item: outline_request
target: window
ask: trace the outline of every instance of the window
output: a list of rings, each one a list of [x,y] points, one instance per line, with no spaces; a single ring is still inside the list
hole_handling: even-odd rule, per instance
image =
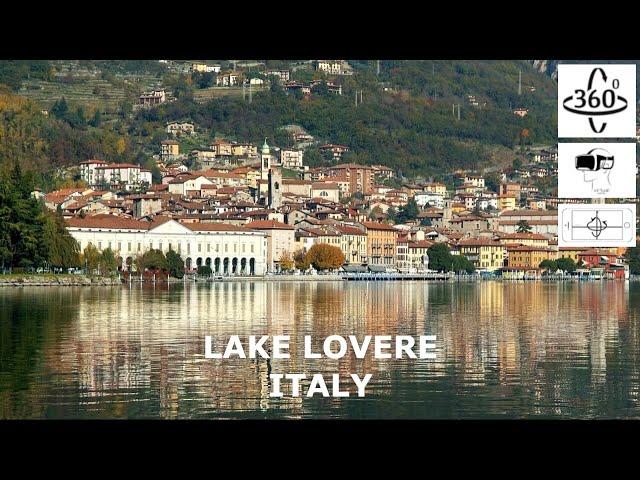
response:
[[[98,250],[101,250],[102,248],[102,243],[100,240],[98,243]]]
[[[132,248],[132,246],[131,242],[128,242],[128,247],[127,251],[130,252],[131,252]]]
[[[210,243],[207,243],[207,253],[209,253],[211,249],[209,248],[211,247]]]
[[[141,244],[142,243],[138,242],[137,247],[137,251],[140,252],[142,247],[141,248]]]
[[[162,242],[159,242],[158,247],[159,250],[162,250]]]
[[[121,249],[121,242],[118,242],[118,251],[122,250]]]

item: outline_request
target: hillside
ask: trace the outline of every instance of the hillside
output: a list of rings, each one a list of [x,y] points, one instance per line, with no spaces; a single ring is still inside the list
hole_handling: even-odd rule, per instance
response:
[[[10,86],[15,94],[30,99],[29,115],[37,117],[40,108],[49,109],[64,96],[72,113],[80,110],[81,121],[76,122],[68,114],[63,118],[38,118],[33,136],[43,142],[36,163],[41,168],[51,165],[76,164],[90,155],[141,162],[157,151],[166,121],[192,119],[202,134],[199,138],[204,147],[210,139],[222,136],[257,143],[268,137],[273,144],[284,146],[292,141],[281,127],[291,124],[300,125],[319,141],[347,145],[351,149],[344,161],[388,165],[408,176],[418,175],[439,177],[458,168],[483,169],[490,166],[498,151],[502,159],[509,150],[516,156],[519,145],[555,143],[556,134],[556,91],[554,79],[538,71],[529,61],[380,61],[380,73],[376,74],[376,62],[351,60],[354,76],[327,76],[312,70],[307,62],[267,61],[267,67],[292,68],[292,79],[306,82],[314,78],[330,81],[342,86],[342,96],[318,88],[309,96],[287,94],[277,85],[253,93],[251,104],[240,92],[235,95],[212,95],[199,93],[211,88],[189,74],[177,73],[150,61],[111,61],[53,62],[48,66],[42,62],[0,62],[0,79]],[[160,107],[130,115],[130,104],[142,89],[161,86],[179,98]],[[307,157],[312,165],[325,162],[316,147],[310,147]],[[99,126],[91,126],[86,123],[99,110],[103,115]],[[245,73],[255,77],[259,62],[249,63]],[[523,118],[514,115],[513,110],[520,107],[528,108],[528,115]],[[362,104],[355,105],[355,91],[362,91]],[[517,94],[519,72],[522,76],[521,95]]]

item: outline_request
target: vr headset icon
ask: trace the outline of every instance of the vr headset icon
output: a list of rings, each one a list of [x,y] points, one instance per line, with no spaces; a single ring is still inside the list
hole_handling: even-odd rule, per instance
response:
[[[596,171],[606,169],[612,169],[614,162],[614,157],[607,150],[597,148],[590,150],[587,154],[581,155],[575,157],[575,165],[577,170],[586,171]]]

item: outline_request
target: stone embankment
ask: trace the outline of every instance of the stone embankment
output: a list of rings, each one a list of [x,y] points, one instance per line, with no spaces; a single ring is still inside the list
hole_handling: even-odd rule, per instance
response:
[[[86,276],[82,275],[17,275],[0,275],[0,287],[5,286],[21,286],[25,287],[32,286],[104,286],[121,285],[121,280],[117,277]]]

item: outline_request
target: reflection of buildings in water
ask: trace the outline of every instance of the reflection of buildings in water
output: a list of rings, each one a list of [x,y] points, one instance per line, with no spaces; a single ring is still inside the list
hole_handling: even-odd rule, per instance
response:
[[[475,284],[450,286],[434,286],[428,309],[428,316],[440,317],[436,333],[442,354],[433,365],[436,372],[451,362],[457,366],[456,374],[467,385],[482,385],[492,381],[486,375],[494,370],[501,385],[526,384],[538,398],[548,398],[551,394],[559,401],[570,397],[572,381],[569,369],[559,369],[554,364],[569,356],[590,366],[593,380],[600,382],[606,373],[606,346],[618,343],[619,319],[628,318],[628,294],[624,285],[616,283],[550,284],[539,282],[500,283],[496,282],[483,282]]]
[[[628,287],[617,282],[548,284],[541,282],[446,284],[382,282],[335,283],[331,282],[224,282],[207,285],[120,289],[85,289],[77,293],[77,317],[45,354],[51,372],[77,375],[81,400],[95,408],[104,408],[103,403],[133,398],[156,404],[165,418],[208,412],[254,411],[262,409],[286,409],[292,416],[309,414],[309,403],[303,398],[270,398],[266,362],[236,359],[224,361],[205,360],[203,354],[205,334],[222,340],[232,336],[292,334],[291,359],[272,361],[272,373],[323,373],[328,380],[333,372],[347,378],[349,373],[372,373],[376,396],[392,393],[397,386],[399,371],[406,382],[427,378],[451,378],[456,383],[473,387],[494,386],[496,382],[501,387],[525,386],[519,391],[537,403],[530,410],[544,415],[552,412],[543,405],[558,404],[560,413],[569,408],[577,387],[588,390],[605,383],[611,358],[606,353],[622,341],[640,343],[636,321],[631,323]],[[353,353],[340,360],[314,360],[302,358],[303,337],[307,333],[315,338],[314,350],[320,350],[322,340],[329,335],[409,335],[436,334],[437,356],[436,361],[356,359]],[[568,358],[591,369],[591,384],[576,386],[575,373],[562,362]],[[638,402],[638,382],[628,382],[630,401]],[[639,356],[625,360],[638,378]]]

